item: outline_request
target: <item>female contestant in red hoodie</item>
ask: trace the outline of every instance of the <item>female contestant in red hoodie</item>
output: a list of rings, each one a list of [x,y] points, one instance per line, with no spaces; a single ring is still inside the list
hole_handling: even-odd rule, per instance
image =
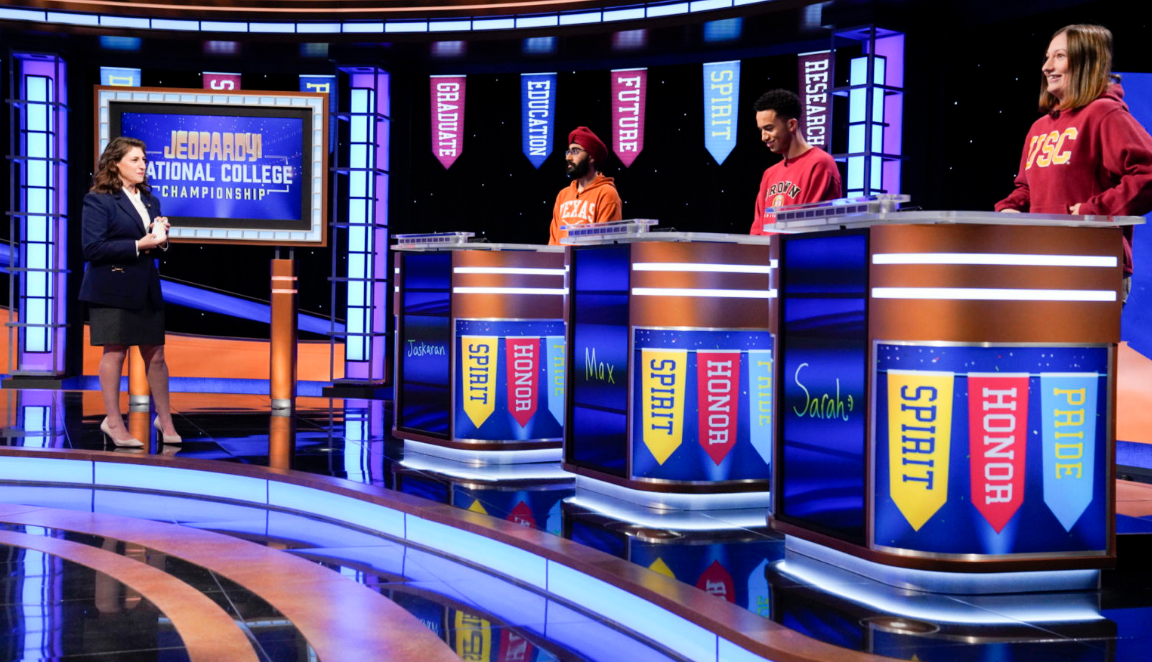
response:
[[[1040,108],[1045,114],[1033,124],[1026,140],[1013,193],[995,205],[996,211],[1083,215],[1143,215],[1152,211],[1152,138],[1129,113],[1117,75],[1112,74],[1112,33],[1098,25],[1070,25],[1059,30],[1051,40],[1042,69]],[[1124,300],[1127,296],[1132,270],[1132,226],[1124,227]]]

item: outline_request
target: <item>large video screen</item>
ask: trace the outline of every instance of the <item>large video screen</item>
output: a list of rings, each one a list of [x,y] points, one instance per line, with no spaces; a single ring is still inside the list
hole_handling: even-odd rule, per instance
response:
[[[324,220],[326,138],[324,97],[320,95],[251,92],[224,94],[187,90],[136,92],[113,88],[98,88],[101,109],[98,115],[98,152],[113,138],[124,135],[142,140],[146,145],[148,182],[172,225],[172,239],[207,242],[297,244],[324,244]]]

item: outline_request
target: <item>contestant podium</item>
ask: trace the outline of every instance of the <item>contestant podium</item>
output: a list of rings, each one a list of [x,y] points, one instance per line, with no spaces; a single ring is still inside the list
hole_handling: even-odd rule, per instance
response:
[[[908,569],[978,572],[1108,568],[1115,560],[1114,438],[1116,349],[1120,333],[1121,227],[1144,219],[956,212],[900,212],[873,201],[866,213],[824,205],[778,212],[780,264],[778,406],[771,524],[807,553],[817,548],[804,540],[869,561]]]
[[[569,228],[568,353],[569,384],[563,468],[578,475],[577,487],[651,507],[686,510],[767,506],[772,441],[774,270],[771,237],[647,231],[653,221],[640,220]]]
[[[559,460],[563,431],[565,266],[562,247],[474,243],[471,232],[397,236],[395,315],[397,327],[394,436],[405,440],[407,449],[457,460],[494,463],[539,462]]]

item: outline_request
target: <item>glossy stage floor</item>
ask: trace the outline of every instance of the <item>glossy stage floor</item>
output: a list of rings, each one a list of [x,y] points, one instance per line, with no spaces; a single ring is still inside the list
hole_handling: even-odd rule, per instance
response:
[[[482,660],[494,662],[565,660],[798,660],[1043,661],[1152,660],[1152,573],[1144,533],[1152,530],[1152,486],[1120,480],[1118,496],[1121,567],[1103,573],[1100,590],[1038,594],[965,596],[928,594],[888,586],[788,550],[784,538],[764,527],[764,512],[732,511],[690,515],[649,511],[582,491],[555,463],[483,468],[414,453],[389,436],[391,412],[386,402],[301,398],[291,416],[271,416],[266,396],[175,394],[176,424],[185,444],[130,452],[107,449],[97,427],[102,417],[98,392],[7,391],[0,409],[5,448],[0,449],[0,553],[5,562],[0,660]],[[140,411],[129,423],[142,436],[152,414]]]

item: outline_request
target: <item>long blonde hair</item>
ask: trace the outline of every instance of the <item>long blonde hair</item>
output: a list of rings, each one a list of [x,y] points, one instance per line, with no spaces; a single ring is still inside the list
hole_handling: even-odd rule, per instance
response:
[[[1064,27],[1054,33],[1052,38],[1064,33],[1067,40],[1068,75],[1066,91],[1063,102],[1047,91],[1047,79],[1042,75],[1039,106],[1042,112],[1051,112],[1057,110],[1071,110],[1086,106],[1104,93],[1112,82],[1119,82],[1120,77],[1111,73],[1112,63],[1113,37],[1111,32],[1103,26],[1091,24],[1072,24]]]

